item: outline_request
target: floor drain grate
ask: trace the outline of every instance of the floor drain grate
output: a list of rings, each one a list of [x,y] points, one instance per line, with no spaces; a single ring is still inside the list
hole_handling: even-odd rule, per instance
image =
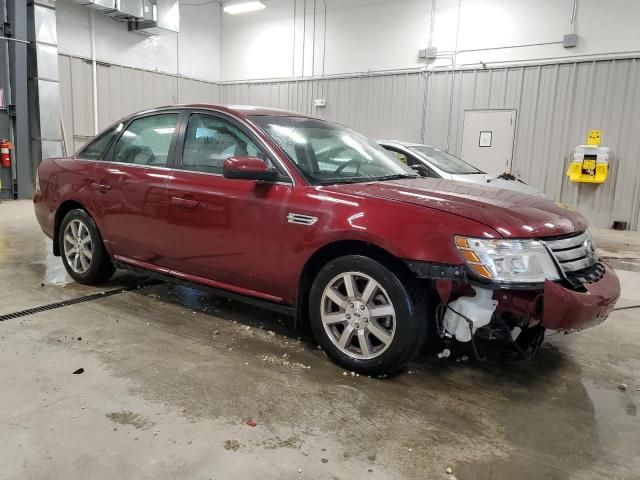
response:
[[[150,286],[150,283],[145,284],[110,290],[98,293],[54,303],[31,308],[7,314],[0,315],[0,322],[7,320],[14,319],[64,307],[86,302],[100,299]]]

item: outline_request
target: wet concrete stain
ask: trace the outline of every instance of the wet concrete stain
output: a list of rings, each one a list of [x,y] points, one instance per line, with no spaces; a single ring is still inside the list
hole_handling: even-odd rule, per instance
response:
[[[145,430],[154,427],[156,423],[148,419],[139,414],[128,411],[124,411],[122,412],[115,412],[109,413],[105,415],[108,419],[115,423],[122,425],[130,425],[140,430]]]
[[[266,449],[288,448],[295,449],[300,449],[304,442],[302,442],[300,438],[296,436],[291,436],[285,439],[281,439],[281,438],[277,436],[268,439],[261,442],[261,445]]]

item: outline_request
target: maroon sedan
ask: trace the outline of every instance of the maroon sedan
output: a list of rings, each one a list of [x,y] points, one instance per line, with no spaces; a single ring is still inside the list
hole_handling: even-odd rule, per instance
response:
[[[249,107],[186,105],[139,112],[111,126],[71,157],[45,160],[39,168],[34,204],[38,221],[71,276],[80,283],[95,284],[107,280],[117,267],[141,269],[173,280],[204,286],[275,309],[296,314],[300,320],[309,322],[319,344],[342,367],[365,374],[386,374],[401,368],[428,338],[438,340],[446,357],[450,342],[475,342],[480,338],[499,341],[525,356],[541,343],[546,329],[568,332],[596,325],[606,318],[619,296],[619,282],[613,270],[598,257],[582,215],[542,198],[492,187],[438,179],[418,178],[412,170],[391,158],[374,142],[343,126],[291,112]]]

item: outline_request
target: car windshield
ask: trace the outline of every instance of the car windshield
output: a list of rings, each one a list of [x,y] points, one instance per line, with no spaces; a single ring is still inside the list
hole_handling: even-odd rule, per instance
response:
[[[345,127],[318,119],[289,116],[251,116],[252,121],[265,131],[297,166],[311,184],[353,183],[404,178],[416,178],[415,172],[389,156],[380,146],[361,135]]]
[[[436,167],[445,172],[451,174],[483,174],[484,172],[463,161],[463,160],[448,153],[433,147],[425,145],[421,145],[417,146],[412,146],[408,148],[426,159]]]

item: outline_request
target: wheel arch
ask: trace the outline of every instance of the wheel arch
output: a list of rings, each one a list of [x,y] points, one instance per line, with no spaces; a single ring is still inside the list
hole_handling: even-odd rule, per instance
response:
[[[399,276],[413,291],[414,277],[408,266],[400,259],[385,249],[367,241],[359,240],[338,240],[325,245],[318,249],[308,258],[301,272],[298,284],[298,292],[296,305],[297,319],[303,323],[308,322],[308,307],[309,295],[313,281],[324,265],[333,259],[347,255],[362,255],[373,259],[379,262]]]

